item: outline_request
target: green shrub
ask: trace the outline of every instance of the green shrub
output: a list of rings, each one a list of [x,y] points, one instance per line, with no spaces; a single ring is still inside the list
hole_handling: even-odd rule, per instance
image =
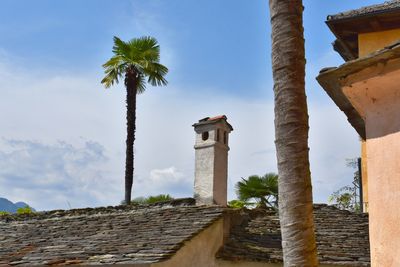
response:
[[[242,208],[246,206],[246,202],[239,200],[232,200],[228,202],[228,207],[233,208]]]
[[[175,199],[168,194],[160,194],[160,195],[145,197],[138,197],[132,200],[131,203],[134,204],[151,204],[159,202],[168,201]],[[126,203],[123,201],[120,203],[124,205]]]
[[[26,207],[20,208],[18,208],[16,213],[19,214],[30,214],[34,213],[34,212],[31,207],[27,206]]]
[[[157,203],[155,202],[169,201],[174,199],[168,194],[164,195],[166,194],[159,194],[161,195],[154,196],[150,196],[147,198],[146,199],[146,203],[148,204]]]

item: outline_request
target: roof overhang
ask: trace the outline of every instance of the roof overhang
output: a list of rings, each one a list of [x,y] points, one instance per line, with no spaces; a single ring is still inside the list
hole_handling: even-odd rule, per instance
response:
[[[396,3],[397,4],[386,5],[384,4],[367,7],[334,15],[328,16],[326,23],[336,38],[337,38],[333,44],[334,49],[340,54],[345,61],[353,60],[358,58],[358,35],[363,33],[383,31],[400,28],[400,4]]]
[[[362,138],[366,139],[365,122],[365,116],[361,106],[351,97],[349,93],[357,84],[364,83],[367,90],[368,82],[372,81],[376,84],[377,80],[381,79],[382,83],[387,76],[393,78],[393,73],[400,70],[400,42],[380,50],[365,57],[350,61],[336,68],[326,68],[321,70],[317,79],[320,84],[335,103],[346,115],[350,123]],[[380,90],[375,88],[369,88],[372,90]]]

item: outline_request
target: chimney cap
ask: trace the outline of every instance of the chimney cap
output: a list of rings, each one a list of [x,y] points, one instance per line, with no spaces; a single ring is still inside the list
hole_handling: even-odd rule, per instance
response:
[[[227,124],[231,131],[233,130],[233,128],[227,121],[227,117],[224,115],[217,115],[219,116],[210,117],[206,117],[202,119],[199,120],[199,122],[192,125],[194,127],[201,125],[210,124],[212,124],[222,120]]]

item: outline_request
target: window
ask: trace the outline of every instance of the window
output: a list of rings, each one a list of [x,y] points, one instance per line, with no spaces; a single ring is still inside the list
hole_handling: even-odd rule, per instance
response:
[[[228,132],[224,131],[223,138],[223,143],[226,144],[227,144],[227,133]]]
[[[205,141],[209,138],[209,133],[207,132],[203,132],[202,135],[202,140]]]
[[[220,140],[220,131],[221,130],[217,129],[216,134],[216,141],[219,142]]]

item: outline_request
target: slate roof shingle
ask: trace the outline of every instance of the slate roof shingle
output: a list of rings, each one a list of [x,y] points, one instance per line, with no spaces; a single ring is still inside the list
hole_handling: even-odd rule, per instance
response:
[[[189,240],[217,220],[223,218],[230,218],[231,226],[229,238],[216,257],[227,260],[243,260],[269,262],[282,262],[281,240],[278,215],[272,210],[235,210],[214,206],[195,206],[193,198],[158,204],[139,206],[124,206],[64,211],[55,211],[25,216],[0,216],[0,266],[64,265],[73,264],[79,265],[118,264],[143,264],[163,261],[171,257]],[[325,205],[315,205],[315,222],[320,263],[350,266],[369,266],[368,216],[364,214],[355,214]]]
[[[333,15],[328,15],[326,23],[337,39],[334,41],[333,46],[334,50],[338,52],[342,57],[346,61],[357,59],[359,56],[359,49],[358,38],[360,34],[398,29],[400,28],[400,0],[394,0],[390,1],[387,1],[381,4],[372,5],[353,10],[343,12]]]
[[[0,219],[0,266],[7,266],[11,265],[24,266],[58,264],[82,264],[86,265],[99,264],[134,264],[158,262],[167,259],[173,255],[183,244],[222,216],[223,209],[219,207],[192,206],[182,205],[175,206],[169,205],[152,205],[133,207],[122,206],[116,207],[51,212],[32,216],[11,216]]]
[[[318,255],[320,264],[327,264],[358,267],[363,266],[370,266],[368,224],[368,214],[357,214],[324,204],[314,204],[314,213],[316,232],[316,236]],[[273,210],[249,210],[241,214],[244,219],[237,224],[232,226],[231,233],[227,243],[219,252],[217,257],[224,259],[233,261],[244,260],[277,263],[282,261],[281,237],[280,232],[278,215]]]
[[[201,119],[196,123],[191,126],[195,127],[201,125],[212,124],[218,122],[222,120],[223,121],[227,124],[231,131],[233,130],[233,127],[228,123],[227,118],[225,115],[217,115],[219,116],[210,117],[206,117],[202,119]]]
[[[400,9],[400,0],[393,0],[389,1],[385,1],[384,3],[373,5],[367,6],[357,9],[339,13],[334,15],[329,15],[327,18],[328,21],[347,19],[361,16],[374,15],[381,12],[390,12],[391,10],[395,10]]]

